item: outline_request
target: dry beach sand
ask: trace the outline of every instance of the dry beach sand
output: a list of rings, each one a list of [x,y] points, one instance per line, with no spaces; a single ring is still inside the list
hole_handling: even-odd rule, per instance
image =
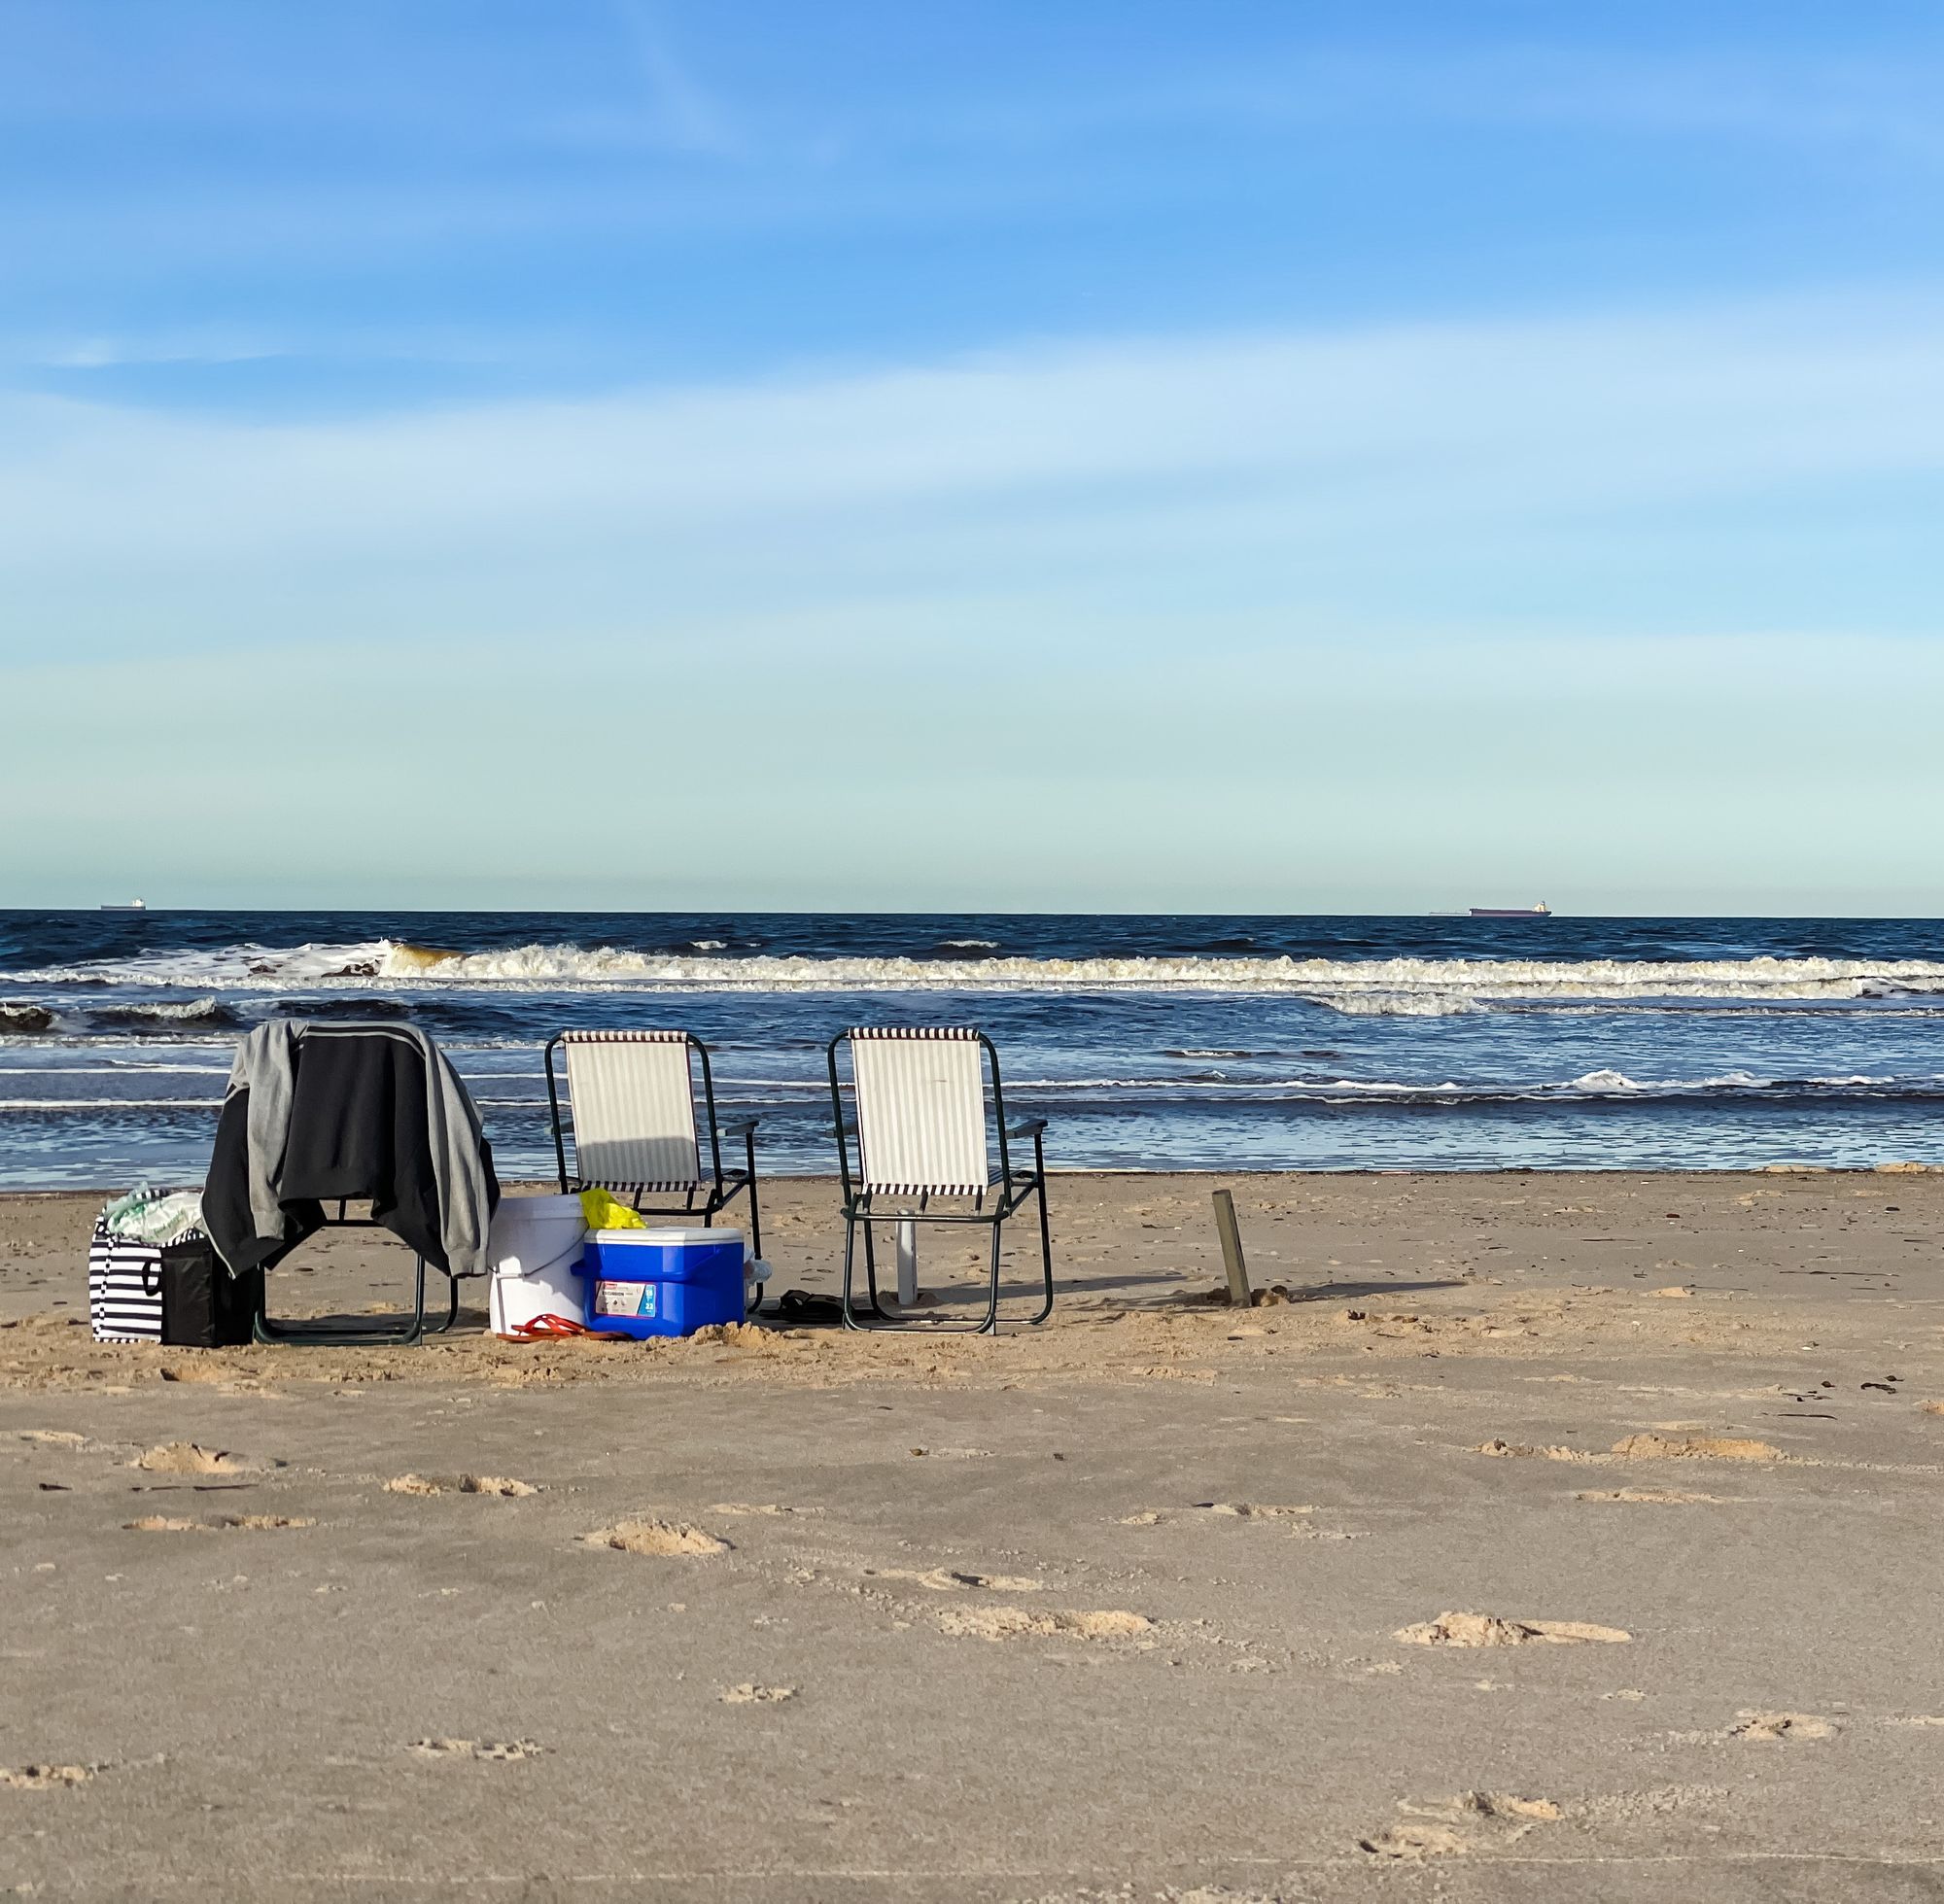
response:
[[[177,1351],[92,1344],[86,1330],[85,1195],[0,1198],[0,1466],[9,1610],[0,1650],[0,1882],[51,1896],[1094,1899],[1934,1899],[1944,1895],[1944,1650],[1936,1610],[1944,1454],[1944,1174],[1059,1177],[1052,1190],[1061,1305],[1045,1330],[942,1341],[739,1327],[677,1345],[502,1344],[470,1332],[419,1349]],[[398,1298],[403,1255],[388,1238],[339,1231],[273,1279],[280,1310],[359,1309]],[[829,1183],[776,1183],[769,1196],[773,1288],[830,1289],[840,1235]],[[1256,1281],[1290,1296],[1244,1312],[1206,1299],[1221,1273],[1207,1193],[1232,1186]],[[941,1252],[924,1266],[949,1315],[971,1286]]]

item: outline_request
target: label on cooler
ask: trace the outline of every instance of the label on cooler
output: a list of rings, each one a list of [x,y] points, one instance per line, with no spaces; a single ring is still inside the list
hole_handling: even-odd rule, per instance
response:
[[[658,1286],[651,1282],[598,1280],[594,1286],[593,1310],[595,1314],[651,1319],[656,1318]]]

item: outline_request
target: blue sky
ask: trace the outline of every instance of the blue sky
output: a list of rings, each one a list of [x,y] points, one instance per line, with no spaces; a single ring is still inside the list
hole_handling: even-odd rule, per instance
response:
[[[87,903],[139,889],[154,903],[1414,911],[1538,899],[1580,911],[1943,912],[1942,643],[1944,17],[1933,5],[1027,4],[227,4],[0,0],[0,905]]]

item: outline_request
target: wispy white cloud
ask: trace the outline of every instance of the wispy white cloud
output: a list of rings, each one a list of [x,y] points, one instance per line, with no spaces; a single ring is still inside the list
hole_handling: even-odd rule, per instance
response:
[[[651,140],[687,153],[716,156],[740,156],[749,148],[746,134],[716,90],[705,85],[691,65],[677,52],[668,23],[650,0],[614,0],[619,24],[644,87],[647,118],[645,129]]]
[[[1470,34],[1461,39],[1292,37],[1255,50],[1245,62],[1210,50],[1159,77],[1138,71],[1106,77],[1085,89],[1019,85],[984,95],[972,87],[947,103],[890,109],[885,124],[920,144],[1027,147],[1091,143],[1134,129],[1205,125],[1273,134],[1358,127],[1409,131],[1551,128],[1581,135],[1622,133],[1644,138],[1713,139],[1831,152],[1844,148],[1929,165],[1944,161],[1944,128],[1933,103],[1944,79],[1944,40],[1919,38],[1905,46],[1802,46],[1751,37],[1658,48],[1645,37],[1620,46],[1575,37],[1510,39]]]
[[[108,559],[188,571],[205,563],[395,556],[479,566],[577,550],[623,573],[688,559],[697,538],[756,537],[770,549],[801,537],[860,571],[872,566],[875,521],[920,547],[961,540],[1001,561],[1003,537],[1052,560],[1063,536],[1083,550],[1128,521],[1156,530],[1274,550],[1485,525],[1565,523],[1594,512],[1769,494],[1789,486],[1944,469],[1944,301],[1918,297],[1748,305],[1684,313],[1059,346],[848,376],[617,393],[595,400],[496,403],[428,414],[279,425],[159,415],[45,397],[8,398],[0,437],[0,558],[17,575],[56,573]]]
[[[0,341],[0,363],[61,370],[96,370],[173,364],[228,364],[265,361],[291,355],[290,347],[258,335],[211,330],[84,335],[56,341],[51,339]]]

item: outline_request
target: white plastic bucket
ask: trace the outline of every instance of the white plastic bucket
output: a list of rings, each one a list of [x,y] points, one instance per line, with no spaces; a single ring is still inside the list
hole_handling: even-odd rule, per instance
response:
[[[504,1196],[495,1214],[488,1243],[491,1265],[490,1321],[495,1333],[504,1336],[544,1315],[553,1314],[574,1323],[585,1323],[584,1278],[578,1273],[586,1227],[578,1195]]]

